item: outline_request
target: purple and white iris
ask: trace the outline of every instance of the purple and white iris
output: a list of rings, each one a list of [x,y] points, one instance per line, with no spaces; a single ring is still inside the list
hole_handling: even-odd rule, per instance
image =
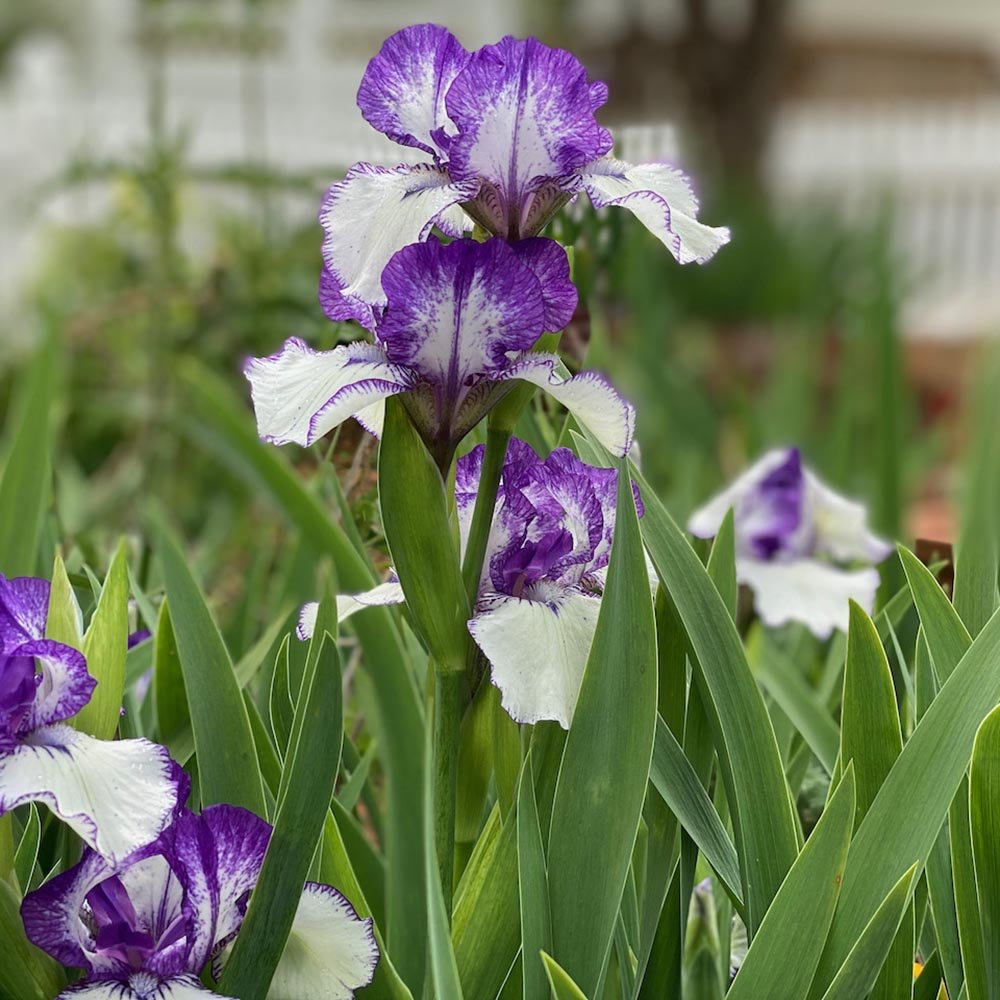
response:
[[[806,625],[819,639],[829,636],[834,629],[847,630],[850,599],[871,612],[880,576],[874,566],[888,555],[892,547],[869,531],[865,506],[836,494],[802,463],[798,448],[769,451],[726,489],[690,516],[688,528],[695,536],[707,538],[716,534],[730,508],[734,511],[737,578],[754,592],[754,607],[765,625],[778,626],[795,621]]]
[[[568,730],[573,715],[596,626],[612,544],[616,504],[616,470],[585,465],[569,449],[558,449],[543,460],[524,442],[513,438],[508,447],[475,608],[467,627],[491,667],[493,683],[499,688],[504,709],[520,724],[552,719]],[[469,532],[480,479],[484,450],[480,445],[457,462],[455,494],[463,549]],[[403,603],[402,587],[392,580],[366,593],[338,598],[338,614],[342,619],[370,605]],[[303,607],[298,635],[308,639],[315,625],[317,605]]]
[[[272,442],[310,444],[352,415],[376,434],[380,432],[385,398],[402,392],[411,418],[435,456],[449,459],[455,446],[519,380],[540,386],[584,424],[608,448],[621,456],[628,451],[634,431],[634,411],[600,375],[588,371],[569,378],[556,355],[530,351],[542,332],[563,328],[578,302],[565,251],[553,241],[537,238],[510,245],[500,241],[458,240],[446,245],[435,239],[398,250],[380,274],[386,300],[371,326],[375,343],[359,341],[317,353],[296,337],[288,340],[279,354],[249,360],[244,371],[250,383],[260,436]]]
[[[386,168],[359,162],[327,194],[319,217],[324,230],[325,289],[320,295],[330,319],[354,319],[368,326],[387,298],[380,281],[383,268],[399,248],[426,239],[435,225],[447,235],[461,236],[475,223],[510,243],[537,235],[560,207],[584,190],[597,208],[617,204],[632,211],[681,263],[708,260],[729,238],[728,229],[708,227],[697,221],[698,203],[684,174],[666,164],[631,165],[609,156],[613,137],[594,117],[609,95],[605,83],[588,81],[586,70],[570,52],[547,47],[536,40],[508,38],[470,53],[441,25],[424,24],[407,27],[388,38],[365,72],[357,102],[367,122],[396,142],[430,156],[431,161]]]
[[[260,872],[271,831],[270,825],[245,809],[217,804],[198,815],[185,811],[157,841],[116,869],[91,851],[75,866],[26,896],[22,904],[22,918],[29,939],[65,966],[83,970],[83,980],[60,995],[77,1000],[186,1000],[218,996],[198,980],[206,967],[219,974],[225,950],[238,933]],[[347,900],[328,885],[306,883],[292,929],[267,996],[289,1000],[348,1000],[372,979],[379,956],[371,919],[361,920]]]
[[[181,804],[178,769],[166,749],[142,739],[103,742],[76,730],[67,722],[89,702],[97,682],[88,672],[85,657],[73,648],[45,638],[50,588],[48,581],[34,578],[0,579],[0,815],[31,801],[43,802],[101,856],[115,864],[157,837],[170,822]]]

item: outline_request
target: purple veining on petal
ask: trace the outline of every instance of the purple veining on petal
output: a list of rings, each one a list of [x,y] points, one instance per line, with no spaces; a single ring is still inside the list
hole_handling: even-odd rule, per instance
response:
[[[534,39],[519,40],[509,36],[476,52],[453,82],[445,98],[446,109],[458,130],[449,147],[449,170],[454,180],[485,180],[483,197],[492,202],[485,208],[498,234],[513,240],[534,234],[522,225],[530,208],[529,197],[549,181],[561,182],[573,178],[580,168],[608,152],[612,144],[610,133],[597,123],[593,113],[606,96],[606,88],[588,83],[585,67],[569,52],[548,47]]]
[[[786,552],[801,524],[805,483],[799,449],[791,448],[783,461],[765,475],[739,504],[734,512],[735,524],[741,542],[756,559],[772,560]]]
[[[487,556],[487,582],[494,591],[516,597],[529,596],[532,585],[543,583],[560,588],[580,588],[608,564],[615,520],[617,471],[609,468],[597,468],[581,462],[569,449],[556,449],[543,462],[526,443],[514,438],[510,442],[500,485],[490,552]],[[456,499],[461,507],[474,503],[482,461],[482,450],[478,447],[458,461],[456,476]],[[636,486],[632,485],[641,517]]]
[[[436,24],[419,24],[404,28],[386,39],[377,55],[369,62],[358,91],[357,102],[365,119],[374,127],[398,143],[423,150],[436,156],[448,147],[447,129],[450,123],[445,106],[445,95],[452,82],[469,60],[469,54],[448,30]]]
[[[46,580],[32,577],[8,578],[0,575],[0,650],[7,649],[27,641],[44,638],[46,625],[51,584]]]
[[[381,276],[387,300],[386,310],[375,333],[391,362],[412,367],[434,392],[438,431],[444,438],[450,435],[459,409],[471,388],[507,363],[507,353],[529,348],[543,331],[545,306],[539,282],[532,269],[521,263],[513,250],[501,241],[461,240],[445,245],[433,239],[425,244],[414,244],[396,253]]]
[[[540,237],[533,237],[510,244],[520,261],[530,268],[539,280],[544,300],[544,330],[548,332],[558,332],[568,325],[577,306],[578,292],[571,279],[569,261],[565,250],[556,241]]]

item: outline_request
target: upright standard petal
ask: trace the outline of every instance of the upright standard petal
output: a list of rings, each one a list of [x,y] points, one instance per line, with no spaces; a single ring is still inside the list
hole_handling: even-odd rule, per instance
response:
[[[224,804],[207,807],[199,816],[189,813],[182,816],[170,831],[170,856],[185,892],[184,906],[191,922],[189,962],[191,968],[199,969],[233,938],[243,921],[248,896],[257,881],[271,832],[270,824],[248,810]]]
[[[698,203],[687,178],[679,171],[667,165],[654,163],[631,165],[610,156],[587,165],[582,174],[582,183],[596,209],[613,205],[627,208],[665,245],[680,263],[705,262],[730,239],[729,229],[708,227],[697,220]]]
[[[50,589],[48,580],[30,577],[7,578],[0,574],[0,652],[7,651],[22,643],[43,638],[46,628]]]
[[[876,569],[844,570],[817,560],[804,558],[784,561],[737,560],[737,578],[753,590],[755,610],[767,626],[777,627],[794,621],[804,623],[817,638],[826,639],[835,629],[847,632],[849,620],[849,601],[853,600],[871,613],[880,579]]]
[[[586,164],[610,151],[612,137],[594,118],[595,102],[607,93],[589,85],[585,68],[570,52],[548,47],[534,39],[519,40],[509,36],[476,52],[454,81],[446,95],[446,109],[459,130],[449,147],[449,170],[456,180],[484,179],[490,195],[492,229],[511,241],[538,232],[522,225],[531,209],[531,197],[552,180],[559,189]]]
[[[263,358],[252,358],[245,364],[244,373],[249,381],[260,437],[275,444],[295,443],[309,445],[351,416],[368,413],[371,407],[387,397],[411,388],[413,379],[408,371],[387,361],[384,351],[368,342],[356,342],[325,352],[314,351],[299,338],[290,338],[278,354]]]
[[[506,363],[508,352],[529,349],[544,330],[545,304],[538,278],[508,245],[498,239],[481,243],[468,239],[445,245],[433,239],[427,243],[408,246],[395,255],[384,270],[382,282],[387,299],[386,311],[376,331],[390,361],[412,368],[441,392],[443,398],[455,405],[475,377],[495,371]]]
[[[445,106],[445,95],[452,82],[469,60],[470,55],[448,30],[434,23],[408,26],[389,37],[367,67],[358,92],[357,103],[364,117],[372,126],[400,144],[417,148],[437,156],[447,138],[440,133],[451,124]]]
[[[531,383],[541,388],[567,409],[581,425],[589,429],[608,450],[620,457],[627,454],[633,441],[635,425],[635,408],[621,396],[604,376],[592,371],[585,371],[571,377],[565,374],[560,359],[554,354],[529,353],[516,360],[496,377],[503,380],[518,379]]]
[[[58,724],[35,729],[13,751],[0,757],[0,814],[31,801],[43,802],[89,845],[114,865],[156,838],[175,816],[179,794],[174,765],[166,749],[144,740],[102,741],[91,738],[66,725]]]
[[[530,724],[546,720],[556,721],[566,730],[570,726],[596,627],[600,606],[600,598],[566,591],[550,601],[528,600],[499,595],[484,599],[478,612],[469,623],[469,631],[491,665],[492,681],[501,693],[502,705],[516,722]]]
[[[360,163],[351,168],[344,180],[333,185],[326,194],[319,217],[325,233],[323,256],[331,277],[342,296],[374,307],[385,303],[381,282],[383,268],[399,249],[426,239],[435,223],[449,208],[474,196],[479,187],[476,182],[454,183],[446,170],[427,164],[389,168]]]
[[[285,948],[272,980],[268,996],[272,1000],[352,1000],[357,990],[371,983],[379,957],[371,918],[361,919],[348,901],[332,887],[306,882]]]
[[[773,449],[763,455],[724,489],[692,513],[688,521],[688,531],[697,537],[711,538],[716,535],[729,510],[738,508],[753,492],[759,483],[788,460],[789,449]]]
[[[828,487],[813,473],[807,470],[805,474],[808,489],[807,498],[815,530],[817,551],[837,561],[879,563],[891,553],[892,547],[883,539],[871,532],[868,526],[868,513],[864,505],[840,495]]]
[[[569,262],[566,252],[560,244],[553,240],[540,237],[533,237],[510,244],[520,261],[531,269],[540,282],[544,303],[543,327],[546,332],[557,332],[562,330],[570,323],[578,301],[578,292],[571,279]]]

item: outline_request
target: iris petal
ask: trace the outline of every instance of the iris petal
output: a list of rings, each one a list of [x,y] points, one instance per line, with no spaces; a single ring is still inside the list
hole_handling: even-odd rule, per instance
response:
[[[665,245],[680,263],[705,262],[722,246],[730,241],[729,229],[708,227],[697,220],[698,202],[685,175],[669,165],[654,163],[631,165],[610,156],[588,165],[582,173],[582,183],[595,207],[620,206],[627,208]]]
[[[315,352],[298,338],[290,338],[278,354],[269,357],[249,359],[245,367],[245,374],[250,383],[260,436],[265,440],[279,444],[294,442],[304,446],[312,443],[349,417],[360,413],[364,418],[379,401],[410,388],[413,380],[407,371],[388,362],[383,351],[371,343],[359,342],[340,346],[329,352]]]
[[[178,805],[178,789],[173,764],[166,749],[144,740],[98,741],[66,725],[58,724],[37,729],[10,752],[0,757],[0,814],[30,801],[44,802],[92,848],[112,862],[121,860],[156,838],[171,820]]]
[[[568,730],[574,712],[599,613],[600,598],[566,591],[550,601],[529,600],[497,595],[483,601],[480,609],[469,623],[469,631],[491,665],[493,683],[500,690],[502,705],[516,722],[529,724],[552,719]]]

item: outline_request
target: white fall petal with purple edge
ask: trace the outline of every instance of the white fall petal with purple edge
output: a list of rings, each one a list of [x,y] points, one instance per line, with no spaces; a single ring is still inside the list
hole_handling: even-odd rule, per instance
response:
[[[91,847],[112,862],[122,859],[157,836],[177,802],[173,765],[166,749],[143,740],[103,741],[87,736],[67,725],[55,724],[36,729],[8,755],[0,756],[0,813],[30,801],[42,801]]]
[[[837,494],[802,464],[797,448],[769,451],[725,489],[692,514],[687,526],[694,536],[714,537],[730,508],[734,512],[737,579],[753,591],[755,608],[764,624],[775,627],[796,621],[807,626],[818,638],[827,638],[834,630],[848,629],[850,599],[871,613],[880,579],[874,565],[890,554],[890,546],[868,529],[866,507]]]

